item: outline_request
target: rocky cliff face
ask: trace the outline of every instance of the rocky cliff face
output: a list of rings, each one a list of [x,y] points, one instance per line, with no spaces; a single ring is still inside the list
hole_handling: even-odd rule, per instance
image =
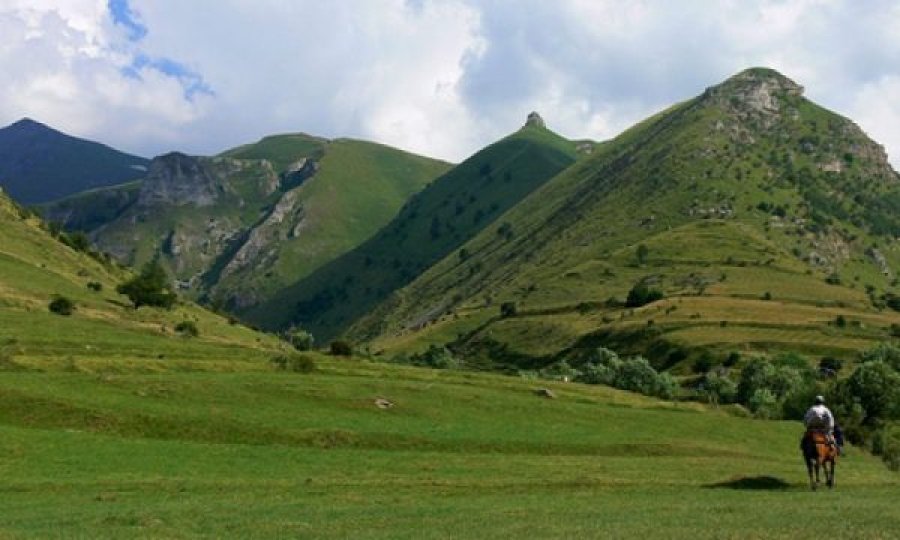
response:
[[[145,207],[163,205],[177,205],[193,204],[200,207],[213,205],[224,190],[214,169],[213,159],[200,158],[174,152],[152,159],[148,173],[142,185],[138,200],[139,205]],[[233,166],[240,167],[236,162]]]

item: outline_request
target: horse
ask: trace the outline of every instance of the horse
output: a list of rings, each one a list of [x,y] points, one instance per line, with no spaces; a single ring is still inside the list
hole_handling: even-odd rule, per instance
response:
[[[825,432],[816,430],[811,430],[806,433],[801,441],[801,449],[808,472],[811,490],[815,491],[820,483],[820,469],[824,470],[827,485],[829,489],[834,487],[835,466],[838,454],[837,444],[832,443]],[[812,474],[815,470],[815,478]]]

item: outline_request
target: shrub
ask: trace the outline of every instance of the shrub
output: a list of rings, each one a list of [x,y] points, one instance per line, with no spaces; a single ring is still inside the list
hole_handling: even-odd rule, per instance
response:
[[[881,456],[890,470],[896,471],[900,470],[900,425],[892,424],[878,430],[872,442],[872,452]]]
[[[841,370],[843,366],[843,361],[839,359],[834,357],[826,356],[821,359],[818,365],[820,372],[824,373],[835,374]]]
[[[86,235],[83,232],[77,231],[70,233],[66,233],[60,232],[58,237],[61,242],[77,251],[88,253],[91,246],[90,241]]]
[[[151,261],[144,265],[139,275],[117,286],[117,292],[124,294],[129,297],[135,309],[143,306],[160,307],[168,309],[173,305],[177,297],[169,288],[168,279],[163,269],[157,261]]]
[[[642,282],[637,284],[630,290],[626,299],[626,307],[640,307],[664,298],[662,291],[658,289],[650,288]]]
[[[539,371],[540,376],[546,379],[562,381],[572,381],[580,379],[581,372],[573,368],[564,360],[559,361],[549,365]]]
[[[330,354],[334,356],[352,356],[353,352],[351,344],[345,341],[341,340],[337,340],[330,343]]]
[[[92,281],[87,283],[87,288],[95,292],[101,292],[103,288],[103,287],[102,283],[94,281]]]
[[[645,264],[647,257],[649,254],[649,249],[644,244],[640,244],[636,250],[636,259],[639,264]]]
[[[702,382],[699,389],[701,394],[704,395],[708,402],[716,405],[733,403],[737,394],[737,384],[728,377],[712,373],[707,373]]]
[[[500,311],[501,317],[506,318],[515,316],[517,313],[517,306],[515,302],[503,302],[500,307]]]
[[[885,362],[896,370],[900,372],[900,348],[889,343],[881,343],[861,353],[861,357],[864,362],[879,361]]]
[[[414,354],[409,358],[409,363],[420,366],[441,369],[456,369],[461,367],[462,363],[454,356],[450,350],[443,346],[431,345],[425,352]]]
[[[74,302],[65,296],[57,295],[51,301],[48,306],[49,311],[60,315],[67,316],[71,315],[75,309]]]
[[[748,401],[748,406],[751,412],[757,417],[765,419],[773,419],[778,417],[779,410],[777,400],[774,394],[769,390],[765,388],[760,388],[755,391]]]
[[[739,363],[741,359],[741,354],[736,351],[732,351],[726,358],[722,364],[727,367],[732,367]]]
[[[314,343],[314,336],[310,333],[300,328],[295,328],[285,332],[284,338],[298,351],[307,351],[312,350]]]
[[[712,355],[709,351],[703,351],[699,357],[694,361],[692,368],[695,373],[700,374],[709,372],[713,368],[714,362]]]
[[[199,334],[199,330],[196,324],[192,321],[183,321],[179,323],[174,327],[175,331],[185,337],[197,337]]]
[[[844,328],[847,326],[847,322],[845,316],[843,315],[838,315],[835,319],[834,324],[839,328]]]
[[[857,367],[848,378],[838,383],[835,391],[837,399],[846,407],[851,404],[858,403],[863,412],[862,425],[875,426],[883,421],[893,419],[900,419],[900,374],[885,362],[879,360],[866,362]]]
[[[312,358],[304,355],[279,355],[274,357],[270,360],[278,370],[295,372],[300,373],[308,373],[314,371],[316,367],[315,362]]]

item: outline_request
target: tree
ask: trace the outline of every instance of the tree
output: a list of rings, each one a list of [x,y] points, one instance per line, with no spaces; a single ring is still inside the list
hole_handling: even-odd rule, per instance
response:
[[[161,307],[167,309],[171,308],[177,297],[170,289],[167,275],[160,264],[156,260],[148,262],[144,265],[139,275],[119,285],[116,290],[121,294],[128,296],[136,310],[142,306]]]
[[[345,341],[337,340],[330,343],[330,352],[332,356],[352,356],[352,345]]]
[[[503,302],[500,307],[501,317],[505,318],[514,317],[517,313],[517,306],[515,302]]]
[[[49,311],[60,315],[67,316],[71,315],[75,308],[74,303],[68,298],[64,296],[55,296],[48,306]]]
[[[294,328],[289,330],[285,334],[285,339],[292,344],[294,348],[299,351],[308,351],[312,349],[314,345],[314,336],[301,328]]]
[[[650,288],[642,282],[635,285],[629,292],[626,301],[626,307],[640,307],[653,302],[660,300],[664,297],[663,293],[658,289],[654,289]]]
[[[639,264],[645,264],[647,257],[649,253],[649,249],[643,244],[639,244],[636,250],[636,259]]]

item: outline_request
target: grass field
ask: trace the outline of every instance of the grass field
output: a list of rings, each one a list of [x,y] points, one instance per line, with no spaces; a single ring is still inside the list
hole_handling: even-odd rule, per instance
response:
[[[232,373],[164,371],[157,373],[91,371],[0,374],[0,470],[4,479],[0,501],[0,537],[134,537],[485,538],[533,537],[808,538],[829,535],[887,539],[900,530],[900,514],[894,508],[899,479],[874,458],[852,449],[839,466],[837,490],[810,493],[796,449],[799,423],[748,420],[691,404],[670,404],[604,388],[541,382],[559,396],[553,400],[534,395],[535,383],[492,375],[433,371],[319,357],[319,371],[309,374],[252,372]],[[375,398],[389,399],[396,406],[382,410],[374,405]]]

